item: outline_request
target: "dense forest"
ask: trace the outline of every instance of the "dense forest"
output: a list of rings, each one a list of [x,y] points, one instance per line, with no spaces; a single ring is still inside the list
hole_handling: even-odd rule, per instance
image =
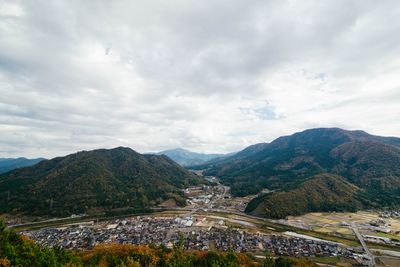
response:
[[[142,155],[129,148],[120,147],[113,149],[102,149],[90,151],[84,151],[62,157],[42,161],[34,166],[17,169],[6,174],[0,175],[0,212],[17,212],[35,215],[65,216],[73,214],[87,213],[94,209],[110,210],[121,208],[128,208],[141,209],[155,205],[167,199],[175,199],[178,205],[184,205],[185,201],[182,189],[188,186],[207,182],[200,177],[188,171],[167,157],[156,155]]]
[[[138,267],[142,266],[151,267],[214,267],[258,266],[273,267],[283,267],[298,266],[296,267],[316,266],[315,264],[305,259],[295,259],[280,257],[275,258],[268,255],[265,260],[259,260],[247,254],[229,252],[225,253],[198,251],[185,251],[183,247],[183,239],[174,245],[173,250],[162,246],[144,246],[113,244],[101,245],[89,251],[68,251],[56,248],[47,248],[37,244],[23,236],[21,236],[13,231],[6,229],[4,222],[0,221],[0,267],[9,267],[13,266],[30,267],[48,267],[46,266],[59,267],[63,266],[70,267],[90,266],[107,267]]]
[[[278,217],[286,215],[294,215],[309,211],[322,211],[353,210],[362,207],[380,207],[396,205],[400,205],[400,138],[374,136],[362,131],[348,131],[337,128],[320,128],[308,130],[279,138],[270,143],[261,143],[249,147],[228,158],[198,167],[206,169],[205,174],[216,176],[225,184],[231,186],[232,195],[241,196],[259,193],[264,187],[274,191],[272,194],[261,196],[251,203],[247,210],[252,211],[256,209],[255,205],[260,204],[258,211],[269,206],[277,207],[276,211],[265,210],[265,213],[258,212],[259,215]],[[336,187],[315,185],[311,183],[320,181],[312,178],[319,174],[329,174],[341,184],[345,180],[347,189],[354,188],[355,192],[349,192],[345,195],[354,197],[347,206],[340,202],[327,204],[318,192],[322,192],[327,195],[340,197]],[[289,201],[280,201],[288,197]]]
[[[271,218],[283,218],[290,215],[298,215],[309,212],[322,211],[354,211],[362,207],[362,198],[357,187],[338,176],[327,174],[316,175],[294,187],[294,189],[289,189],[279,192],[266,194],[252,200],[247,207],[245,211],[254,215],[261,216],[265,215]]]

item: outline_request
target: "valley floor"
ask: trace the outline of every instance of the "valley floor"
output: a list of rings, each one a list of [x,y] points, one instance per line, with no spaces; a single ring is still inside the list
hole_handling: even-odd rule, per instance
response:
[[[371,265],[373,261],[379,266],[399,266],[400,246],[397,242],[400,221],[396,214],[371,212],[343,213],[312,213],[297,217],[291,217],[286,220],[272,220],[259,218],[243,213],[244,207],[251,198],[232,198],[228,187],[218,184],[214,186],[194,187],[185,189],[189,204],[184,208],[173,207],[155,208],[151,214],[136,216],[125,215],[111,218],[84,216],[15,226],[16,229],[37,242],[50,246],[59,246],[72,249],[89,249],[96,245],[111,243],[134,244],[162,244],[170,248],[183,234],[186,249],[221,251],[232,249],[238,252],[247,252],[257,256],[263,256],[266,252],[274,254],[295,257],[307,257],[322,264],[335,265],[357,263]],[[365,251],[358,240],[353,227],[357,228],[367,243],[369,252]],[[368,253],[373,253],[373,260]]]

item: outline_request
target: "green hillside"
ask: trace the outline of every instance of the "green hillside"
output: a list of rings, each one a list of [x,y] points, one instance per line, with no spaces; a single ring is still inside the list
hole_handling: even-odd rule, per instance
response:
[[[342,176],[345,180],[362,189],[361,193],[364,207],[380,207],[400,204],[400,155],[399,138],[391,137],[382,137],[371,135],[362,131],[348,131],[337,128],[312,129],[279,138],[268,144],[266,143],[256,145],[257,150],[252,146],[221,162],[204,166],[207,170],[205,174],[219,177],[222,182],[232,187],[232,193],[237,196],[259,193],[264,188],[279,191],[286,190],[286,188],[296,188],[305,180],[317,174],[326,173]],[[245,156],[238,157],[245,152]],[[314,193],[309,190],[309,194]],[[333,206],[330,210],[334,210]]]
[[[327,174],[316,175],[292,188],[288,188],[286,191],[282,191],[261,196],[252,200],[247,207],[246,212],[259,216],[266,216],[272,218],[283,218],[289,215],[299,215],[307,212],[324,211],[355,211],[363,206],[359,193],[360,189],[345,180],[341,177]]]
[[[180,204],[184,203],[183,195],[180,189],[192,184],[203,182],[201,178],[189,172],[165,156],[151,155],[142,155],[128,148],[122,147],[108,150],[104,149],[80,152],[66,156],[43,161],[34,166],[15,170],[0,176],[0,212],[22,212],[38,215],[46,214],[59,215],[67,215],[75,213],[82,213],[94,208],[109,209],[126,207],[141,208],[152,206],[166,199],[173,198]]]

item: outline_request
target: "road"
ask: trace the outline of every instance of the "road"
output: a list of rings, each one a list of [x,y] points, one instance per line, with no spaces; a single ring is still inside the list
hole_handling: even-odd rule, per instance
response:
[[[9,228],[14,228],[26,226],[31,226],[40,225],[46,223],[66,221],[71,220],[76,220],[83,219],[87,217],[86,215],[76,215],[67,217],[59,218],[53,218],[51,219],[34,222],[31,222],[16,224],[6,227]]]
[[[369,257],[370,261],[369,266],[375,266],[375,258],[373,254],[369,249],[366,244],[362,236],[359,232],[357,227],[355,223],[352,223],[351,226],[352,229],[359,240],[367,256]]]
[[[190,209],[186,209],[190,212],[186,215],[189,216],[190,216],[197,212],[204,210],[214,211],[217,209],[212,209],[212,206],[218,202],[218,201],[223,200],[229,191],[230,189],[230,187],[220,184],[218,180],[215,179],[217,184],[216,188],[218,188],[223,193],[214,196],[209,203],[201,207],[194,208]],[[177,209],[185,210],[185,208],[179,208]]]

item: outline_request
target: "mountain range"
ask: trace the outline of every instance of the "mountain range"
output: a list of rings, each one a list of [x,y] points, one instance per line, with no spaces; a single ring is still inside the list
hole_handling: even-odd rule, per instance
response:
[[[194,185],[204,182],[202,178],[188,171],[164,155],[142,155],[129,148],[119,147],[114,149],[101,149],[90,151],[83,151],[63,157],[59,157],[49,160],[44,160],[33,166],[17,169],[0,176],[0,212],[14,212],[27,213],[35,215],[67,215],[86,212],[96,209],[112,209],[128,207],[135,208],[143,208],[153,206],[167,199],[173,199],[180,205],[185,203],[182,189],[190,185]]]
[[[185,201],[182,188],[208,182],[186,169],[182,165],[204,170],[203,174],[218,177],[221,183],[231,187],[231,193],[235,196],[258,195],[247,205],[246,212],[259,216],[277,218],[317,211],[354,211],[360,209],[400,205],[400,138],[375,136],[362,131],[349,131],[337,128],[316,128],[278,138],[270,143],[261,143],[250,146],[234,154],[224,155],[215,154],[211,155],[196,153],[181,149],[170,150],[154,154],[140,154],[129,148],[122,147],[79,152],[67,156],[41,161],[35,165],[16,169],[0,175],[0,212],[28,213],[34,215],[65,215],[102,210],[114,210],[128,207],[138,209],[154,206],[166,200],[172,199],[179,205],[184,205]],[[261,194],[265,188],[271,192]]]
[[[248,204],[247,211],[258,215],[277,218],[314,211],[355,210],[361,208],[377,207],[400,204],[400,138],[374,136],[362,131],[348,131],[337,128],[320,128],[308,130],[279,138],[270,143],[262,143],[251,146],[228,158],[196,167],[206,170],[205,174],[216,176],[225,184],[231,186],[231,192],[236,196],[241,196],[258,193],[264,188],[271,189],[272,193],[261,195]],[[344,198],[348,204],[340,202]]]
[[[165,155],[181,165],[186,167],[191,166],[203,164],[211,160],[213,160],[219,158],[224,158],[228,156],[233,154],[209,154],[193,152],[185,149],[180,148],[176,148],[176,149],[167,150],[156,153],[159,155]]]
[[[17,158],[0,158],[0,174],[6,173],[7,172],[18,168],[31,166],[36,164],[43,160],[45,160],[44,158],[40,158],[30,159],[24,157],[21,157]]]

